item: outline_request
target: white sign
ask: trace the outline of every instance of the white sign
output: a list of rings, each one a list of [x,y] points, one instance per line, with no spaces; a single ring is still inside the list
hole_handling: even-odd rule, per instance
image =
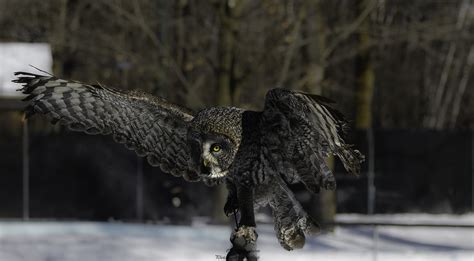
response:
[[[52,72],[52,57],[50,45],[46,43],[0,43],[0,96],[15,97],[20,97],[21,93],[16,91],[20,86],[17,84],[11,82],[15,77],[13,73],[17,71],[23,71],[40,74],[45,74],[30,66],[31,65],[48,72]]]

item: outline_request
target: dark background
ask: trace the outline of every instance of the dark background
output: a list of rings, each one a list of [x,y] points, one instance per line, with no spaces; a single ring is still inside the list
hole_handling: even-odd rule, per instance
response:
[[[474,69],[474,9],[472,1],[462,0],[366,0],[362,1],[342,0],[261,0],[178,0],[48,0],[0,0],[0,42],[49,43],[52,50],[54,74],[62,78],[102,84],[121,89],[140,89],[196,110],[215,105],[235,106],[259,110],[263,105],[264,95],[270,88],[281,87],[324,95],[338,102],[336,106],[351,122],[350,140],[368,157],[360,177],[346,175],[337,161],[335,167],[338,183],[337,194],[325,193],[312,197],[296,186],[298,196],[306,207],[329,215],[321,220],[330,220],[336,212],[368,213],[368,162],[374,163],[375,213],[413,212],[458,213],[473,211],[473,189]],[[30,218],[112,219],[137,220],[137,169],[143,169],[143,219],[186,223],[196,216],[221,216],[225,190],[206,187],[199,183],[187,183],[139,161],[133,153],[112,142],[111,137],[89,136],[67,131],[39,117],[28,121],[30,165]],[[0,218],[22,218],[22,112],[18,101],[0,97]],[[373,158],[369,154],[368,138],[373,137]]]
[[[35,218],[83,219],[92,220],[135,220],[137,216],[136,211],[136,175],[139,158],[134,153],[113,142],[110,137],[96,136],[88,136],[78,133],[63,132],[53,135],[35,135],[31,137],[30,217]],[[463,213],[472,211],[472,145],[474,137],[470,131],[452,131],[448,132],[430,131],[378,130],[375,134],[375,172],[376,198],[375,213],[425,212],[430,213]],[[176,223],[189,223],[194,216],[208,216],[212,211],[212,189],[200,183],[189,183],[162,172],[144,163],[144,219]],[[7,143],[3,143],[0,150],[4,157],[0,165],[0,169],[5,170],[0,177],[0,217],[22,218],[22,192],[21,159],[21,139],[13,137]],[[337,198],[337,208],[339,213],[367,213],[367,178],[364,169],[358,178],[344,172],[342,167],[337,161],[336,170],[338,183]],[[355,137],[360,140],[356,145],[365,151],[365,132],[356,132]],[[303,186],[294,186],[300,197],[305,194]],[[173,205],[173,198],[179,198],[181,203],[178,207]]]

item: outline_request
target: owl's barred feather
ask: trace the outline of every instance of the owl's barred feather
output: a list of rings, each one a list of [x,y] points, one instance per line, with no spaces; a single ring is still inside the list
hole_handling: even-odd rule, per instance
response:
[[[273,195],[269,202],[275,222],[275,231],[282,247],[288,250],[298,249],[303,247],[305,242],[305,236],[320,233],[320,226],[308,215],[300,204],[296,199],[293,193],[285,183],[283,180],[277,179],[274,188]]]
[[[122,91],[101,85],[90,85],[75,81],[62,80],[53,76],[46,76],[23,72],[17,72],[18,78],[14,81],[24,85],[20,90],[28,96],[24,99],[28,104],[25,110],[26,117],[36,114],[44,114],[54,123],[59,122],[73,130],[93,134],[112,135],[115,141],[121,143],[141,156],[146,157],[152,166],[158,166],[164,171],[191,181],[201,180],[208,184],[216,184],[225,181],[229,189],[228,202],[225,207],[225,214],[231,214],[238,210],[241,214],[239,227],[232,235],[233,248],[228,255],[256,250],[254,205],[268,205],[272,208],[276,235],[282,247],[289,250],[303,247],[306,236],[319,232],[319,226],[304,210],[287,184],[302,182],[310,192],[317,193],[322,189],[336,189],[336,181],[325,160],[329,155],[335,155],[341,160],[347,171],[357,175],[364,157],[359,151],[346,144],[343,138],[348,125],[342,114],[330,105],[334,102],[324,97],[282,89],[272,89],[267,93],[263,111],[257,112],[231,107],[213,107],[202,110],[195,114],[185,108],[139,91]]]
[[[45,76],[23,72],[16,72],[18,77],[15,82],[23,84],[22,92],[28,96],[23,100],[30,102],[25,110],[26,118],[38,113],[46,115],[54,123],[58,122],[75,131],[80,131],[90,134],[111,134],[116,142],[122,143],[129,149],[135,150],[139,156],[146,156],[151,165],[158,166],[164,171],[191,181],[198,180],[198,175],[188,168],[188,155],[186,143],[186,138],[189,121],[194,118],[187,110],[181,107],[167,102],[163,99],[136,91],[127,92],[118,90],[100,85],[90,85],[79,82],[60,79],[53,76]]]
[[[356,175],[360,172],[360,164],[364,159],[360,152],[352,149],[350,145],[346,145],[342,137],[347,124],[342,114],[327,104],[332,103],[329,99],[314,95],[309,95],[287,90],[275,89],[268,92],[263,113],[264,122],[272,122],[276,118],[280,121],[277,125],[280,129],[275,130],[275,124],[268,124],[267,131],[279,132],[278,138],[267,142],[267,145],[275,150],[275,155],[281,161],[286,162],[296,170],[292,177],[285,174],[287,179],[295,179],[294,174],[302,181],[311,192],[318,192],[318,186],[325,186],[321,183],[326,177],[333,176],[325,162],[325,158],[332,154],[338,156],[347,170]]]
[[[268,160],[275,165],[276,176],[272,180],[285,180],[271,189],[269,204],[273,211],[276,233],[281,245],[288,250],[296,248],[301,248],[304,244],[305,235],[318,231],[318,225],[309,217],[296,200],[294,196],[285,183],[302,182],[308,190],[317,194],[321,188],[334,190],[336,186],[335,179],[325,160],[330,155],[335,155],[339,157],[347,171],[357,175],[360,170],[360,165],[364,158],[359,151],[352,149],[350,145],[345,144],[343,136],[347,123],[342,114],[329,105],[332,101],[324,97],[280,89],[273,89],[267,93],[264,109],[261,116],[262,134],[262,140],[268,151]],[[303,228],[295,224],[304,224]]]

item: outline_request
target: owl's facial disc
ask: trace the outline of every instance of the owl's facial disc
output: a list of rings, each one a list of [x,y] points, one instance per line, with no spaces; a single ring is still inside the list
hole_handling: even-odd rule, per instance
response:
[[[228,170],[222,170],[220,159],[223,158],[225,152],[222,144],[210,140],[206,141],[202,144],[202,160],[203,160],[202,164],[205,169],[209,171],[209,175],[206,177],[216,179],[225,177],[228,173]]]

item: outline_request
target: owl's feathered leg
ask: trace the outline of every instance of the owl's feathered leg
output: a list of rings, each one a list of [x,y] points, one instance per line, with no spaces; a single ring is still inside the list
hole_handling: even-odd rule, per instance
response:
[[[257,261],[258,259],[256,247],[256,243],[258,235],[255,228],[254,205],[254,193],[253,188],[248,188],[241,186],[237,186],[237,194],[238,204],[241,216],[238,226],[231,236],[230,240],[233,245],[227,255],[226,260],[239,261],[245,259],[249,261]]]
[[[295,198],[293,193],[284,182],[279,182],[275,187],[269,203],[274,217],[276,235],[282,247],[288,250],[298,249],[303,247],[305,243],[305,235],[310,235],[319,233],[320,229],[318,224],[310,217]]]
[[[320,183],[323,188],[327,190],[335,190],[336,188],[336,181],[334,175],[330,169],[327,165],[325,161],[322,161],[320,164],[321,176],[320,174],[321,180],[321,182]]]

